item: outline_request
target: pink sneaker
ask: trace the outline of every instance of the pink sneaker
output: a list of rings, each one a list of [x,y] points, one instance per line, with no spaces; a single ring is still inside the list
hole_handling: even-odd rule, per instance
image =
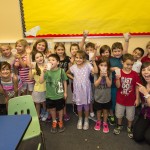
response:
[[[95,125],[94,130],[95,130],[99,131],[101,126],[101,122],[99,121],[97,121]]]
[[[108,133],[109,131],[108,123],[103,122],[103,131],[104,133]]]

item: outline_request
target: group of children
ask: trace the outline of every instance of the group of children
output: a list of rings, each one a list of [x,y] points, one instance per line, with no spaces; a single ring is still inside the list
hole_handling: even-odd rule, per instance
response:
[[[135,114],[135,106],[139,106],[139,92],[137,83],[141,83],[139,75],[142,63],[140,62],[150,61],[150,41],[145,48],[148,50],[147,56],[143,57],[144,51],[142,48],[138,47],[134,49],[132,54],[128,54],[128,46],[130,35],[126,36],[124,48],[120,42],[114,42],[111,48],[107,45],[103,45],[100,47],[90,42],[86,44],[84,43],[88,33],[84,33],[83,38],[80,44],[73,43],[70,47],[70,57],[66,55],[64,43],[56,43],[54,47],[54,53],[48,50],[48,45],[46,39],[38,39],[34,44],[32,50],[31,48],[25,39],[18,40],[15,44],[16,54],[12,54],[10,45],[4,44],[0,46],[1,53],[0,62],[1,60],[0,69],[0,93],[4,94],[6,101],[6,108],[9,99],[16,96],[31,94],[33,98],[39,118],[42,117],[43,121],[47,119],[49,113],[52,118],[51,133],[62,132],[65,130],[63,120],[69,120],[70,118],[66,111],[67,87],[69,83],[72,84],[73,97],[72,99],[73,103],[77,105],[78,118],[77,129],[87,130],[89,127],[89,113],[94,117],[93,108],[96,112],[96,116],[97,120],[94,129],[96,130],[100,130],[102,125],[104,134],[109,132],[108,120],[111,125],[117,124],[113,131],[115,135],[119,134],[122,128],[122,119],[126,110],[126,117],[128,121],[127,130],[129,138],[133,138],[132,125]],[[97,51],[99,48],[99,56],[97,56]],[[114,120],[116,115],[117,121]],[[83,121],[83,115],[84,117],[84,124]],[[58,113],[58,119],[56,118]]]

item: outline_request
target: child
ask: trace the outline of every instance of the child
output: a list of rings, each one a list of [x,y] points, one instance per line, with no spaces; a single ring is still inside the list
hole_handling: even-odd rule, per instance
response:
[[[114,71],[118,69],[122,68],[122,55],[126,53],[127,53],[128,49],[128,43],[130,38],[129,34],[125,39],[124,49],[122,43],[118,42],[113,43],[112,48],[111,47],[112,51],[113,57],[110,58],[110,63],[112,74],[112,81],[111,94],[111,98],[112,106],[110,110],[110,112],[109,121],[110,125],[114,125],[115,123],[115,119],[114,114],[116,102],[116,94],[117,90],[116,86],[114,82],[115,78],[115,73]]]
[[[134,63],[132,69],[134,71],[138,73],[139,75],[141,67],[142,64],[140,60],[144,54],[144,50],[142,48],[138,47],[134,49],[132,54],[134,59]]]
[[[111,50],[109,46],[108,45],[104,45],[102,46],[101,46],[99,51],[100,55],[101,56],[98,56],[97,55],[96,60],[98,60],[102,57],[104,56],[108,58],[112,57],[111,56]]]
[[[65,129],[63,122],[63,109],[65,105],[65,101],[67,97],[67,81],[66,83],[67,77],[64,70],[58,67],[60,60],[59,56],[56,54],[51,54],[48,59],[49,63],[51,63],[51,70],[46,71],[45,69],[44,72],[41,73],[40,79],[40,83],[44,83],[42,82],[46,81],[46,105],[47,109],[50,113],[52,117],[52,125],[51,132],[56,134],[57,130],[56,112],[57,110],[59,114],[58,130],[59,132],[63,132]]]
[[[48,57],[51,53],[52,52],[48,50],[48,44],[46,40],[44,39],[38,39],[34,44],[33,46],[32,53],[33,54],[38,51],[43,53],[45,60],[45,64],[47,62],[48,58]]]
[[[56,43],[54,47],[54,50],[56,54],[60,57],[60,61],[59,66],[60,68],[64,69],[65,72],[68,70],[70,61],[69,55],[68,57],[65,52],[65,47],[63,43]],[[64,120],[66,121],[70,120],[70,116],[67,114],[66,109],[66,105],[65,103],[64,112]],[[67,80],[67,84],[69,84],[69,80]]]
[[[100,130],[101,124],[101,115],[103,112],[103,131],[104,133],[108,133],[109,132],[109,128],[107,122],[108,116],[108,112],[111,106],[111,88],[112,80],[111,82],[112,77],[110,72],[110,68],[109,61],[107,57],[101,57],[99,61],[97,62],[99,73],[94,75],[94,79],[95,91],[94,95],[95,99],[94,103],[94,107],[97,112],[97,120],[96,124],[94,128],[96,130]]]
[[[0,89],[0,93],[4,94],[6,102],[6,108],[8,105],[8,100],[11,98],[18,96],[18,89],[21,90],[22,84],[21,80],[19,79],[17,75],[13,74],[11,71],[11,65],[7,62],[1,62],[0,69],[0,84],[1,88]]]
[[[35,103],[36,108],[39,119],[40,117],[40,104],[42,104],[44,112],[43,116],[41,117],[44,117],[44,115],[46,112],[46,105],[45,100],[46,102],[45,98],[46,94],[45,93],[46,89],[46,85],[45,82],[41,84],[40,85],[39,80],[41,73],[44,69],[44,56],[41,52],[38,52],[34,53],[32,57],[34,59],[32,60],[36,62],[35,68],[33,70],[30,66],[29,76],[29,78],[31,81],[34,77],[35,82],[34,89],[32,93],[33,100]],[[30,65],[31,67],[31,64],[29,64]]]
[[[76,103],[78,112],[79,119],[77,125],[77,129],[82,129],[82,108],[84,108],[85,116],[84,124],[83,129],[86,130],[89,128],[89,123],[88,119],[89,115],[89,106],[91,99],[91,83],[89,79],[89,76],[92,71],[94,74],[94,69],[91,65],[90,63],[86,62],[86,55],[84,51],[78,50],[80,51],[77,51],[75,59],[76,64],[75,64],[72,66],[70,68],[67,72],[67,76],[73,80],[73,101]],[[95,68],[96,66],[95,61],[93,62],[94,66]]]
[[[20,39],[22,40],[18,40],[15,44],[15,47],[17,51],[17,54],[15,56],[16,59],[15,60],[14,66],[19,70],[19,75],[23,83],[23,91],[24,89],[23,95],[25,95],[29,93],[30,94],[32,93],[34,85],[34,81],[29,79],[29,67],[27,65],[27,56],[26,49],[28,46],[28,44],[26,40],[24,39]]]
[[[0,62],[7,61],[11,66],[13,73],[14,71],[14,67],[13,67],[15,59],[15,57],[11,51],[12,49],[10,45],[8,44],[1,44],[0,49],[2,56],[0,58]]]
[[[133,132],[134,140],[137,142],[141,142],[145,140],[149,145],[150,143],[150,93],[149,95],[150,91],[150,62],[144,62],[142,65],[140,75],[142,82],[143,85],[137,83],[139,87],[139,91],[141,92],[141,97],[143,105],[141,112],[133,127]]]
[[[149,41],[146,46],[147,54],[146,56],[141,59],[142,64],[144,62],[150,62],[150,41]]]
[[[139,104],[139,93],[138,89],[137,82],[140,83],[140,80],[138,74],[134,71],[132,71],[132,67],[134,62],[134,59],[132,55],[130,54],[124,54],[122,60],[123,65],[123,69],[116,71],[116,87],[118,88],[116,98],[116,112],[115,112],[117,119],[118,119],[116,128],[114,130],[114,134],[118,135],[120,132],[123,126],[122,125],[122,119],[124,115],[124,114],[126,110],[126,117],[128,121],[127,128],[127,130],[129,138],[133,138],[132,127],[132,123],[134,119],[135,113],[135,106],[138,106]]]

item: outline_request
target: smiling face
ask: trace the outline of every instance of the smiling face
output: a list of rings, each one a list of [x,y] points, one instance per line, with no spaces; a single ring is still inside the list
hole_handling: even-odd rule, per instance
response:
[[[142,69],[141,72],[142,75],[146,82],[150,83],[150,66],[147,67]]]
[[[79,50],[77,46],[71,46],[70,52],[72,56],[75,56],[78,50]]]
[[[109,50],[105,50],[102,54],[101,52],[101,56],[104,56],[108,58],[109,56],[110,58],[110,54]]]
[[[90,47],[86,48],[86,52],[89,56],[89,53],[94,53],[94,48],[93,47]]]
[[[82,57],[83,56],[77,53],[75,59],[77,65],[82,65],[85,61],[86,60]]]
[[[2,65],[2,66],[0,71],[1,77],[6,78],[10,77],[11,73],[11,71],[10,66],[6,65]]]
[[[61,57],[62,56],[64,56],[65,52],[65,50],[62,46],[58,46],[55,50],[56,54]]]
[[[134,61],[132,61],[129,59],[127,59],[127,60],[123,62],[123,71],[126,73],[130,73],[132,69],[132,67],[134,63]]]
[[[25,48],[21,43],[17,43],[16,45],[16,49],[18,54],[21,54],[25,52]]]
[[[134,50],[132,54],[134,58],[135,61],[139,60],[142,56],[142,54],[140,50],[136,49],[137,50]]]
[[[1,46],[1,52],[4,57],[10,57],[11,55],[11,48],[8,46],[5,45]]]
[[[46,46],[45,42],[39,42],[36,47],[37,51],[42,52],[44,52],[46,48]]]
[[[114,49],[113,49],[112,53],[115,58],[120,58],[122,56],[123,52],[123,50],[118,48]]]
[[[44,60],[44,58],[42,54],[41,53],[37,53],[35,56],[35,60],[37,64],[43,64]]]

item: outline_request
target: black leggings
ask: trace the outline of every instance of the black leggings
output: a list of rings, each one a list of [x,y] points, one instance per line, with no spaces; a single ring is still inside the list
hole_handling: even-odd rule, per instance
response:
[[[144,116],[142,115],[140,115],[138,119],[135,123],[133,128],[133,132],[134,140],[137,142],[141,142],[145,140],[149,145],[150,143],[150,120],[148,119],[144,119]]]

